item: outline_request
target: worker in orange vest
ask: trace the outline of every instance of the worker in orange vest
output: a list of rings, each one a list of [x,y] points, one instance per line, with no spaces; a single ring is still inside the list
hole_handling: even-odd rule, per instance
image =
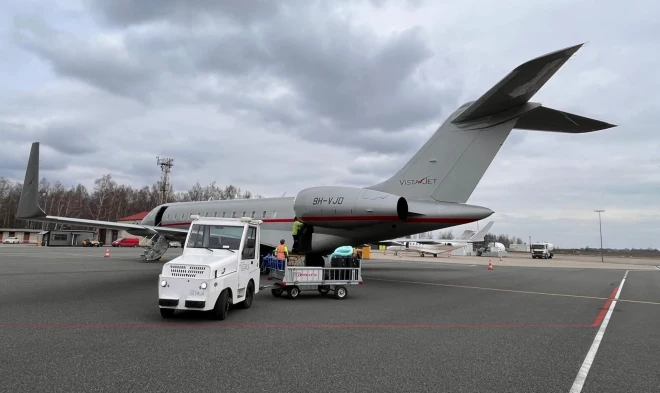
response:
[[[287,258],[288,256],[288,249],[286,245],[285,244],[285,240],[283,239],[281,240],[280,241],[280,245],[278,245],[275,251],[277,260],[278,259],[282,259],[283,260]]]

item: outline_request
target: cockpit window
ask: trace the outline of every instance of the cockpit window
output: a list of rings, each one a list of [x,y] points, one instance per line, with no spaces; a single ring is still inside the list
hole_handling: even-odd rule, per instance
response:
[[[243,226],[207,225],[194,224],[193,225],[187,245],[188,248],[201,248],[238,250],[240,247],[240,243],[243,233]]]

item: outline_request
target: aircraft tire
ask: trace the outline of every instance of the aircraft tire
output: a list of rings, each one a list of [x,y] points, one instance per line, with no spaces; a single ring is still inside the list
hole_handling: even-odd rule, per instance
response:
[[[160,308],[160,313],[162,318],[168,319],[173,317],[175,311],[174,309],[166,308]]]

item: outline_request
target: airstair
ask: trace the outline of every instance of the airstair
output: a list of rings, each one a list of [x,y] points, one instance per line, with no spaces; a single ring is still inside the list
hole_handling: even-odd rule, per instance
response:
[[[161,258],[164,253],[168,250],[169,246],[169,242],[164,236],[159,234],[154,234],[150,239],[150,245],[148,245],[143,253],[140,258],[143,260],[151,261],[155,261]]]

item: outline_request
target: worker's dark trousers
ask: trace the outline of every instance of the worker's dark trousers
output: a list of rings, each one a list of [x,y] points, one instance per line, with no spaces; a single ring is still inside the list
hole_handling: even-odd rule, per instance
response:
[[[292,235],[293,237],[293,241],[292,252],[298,250],[299,243],[298,241],[299,235]]]

